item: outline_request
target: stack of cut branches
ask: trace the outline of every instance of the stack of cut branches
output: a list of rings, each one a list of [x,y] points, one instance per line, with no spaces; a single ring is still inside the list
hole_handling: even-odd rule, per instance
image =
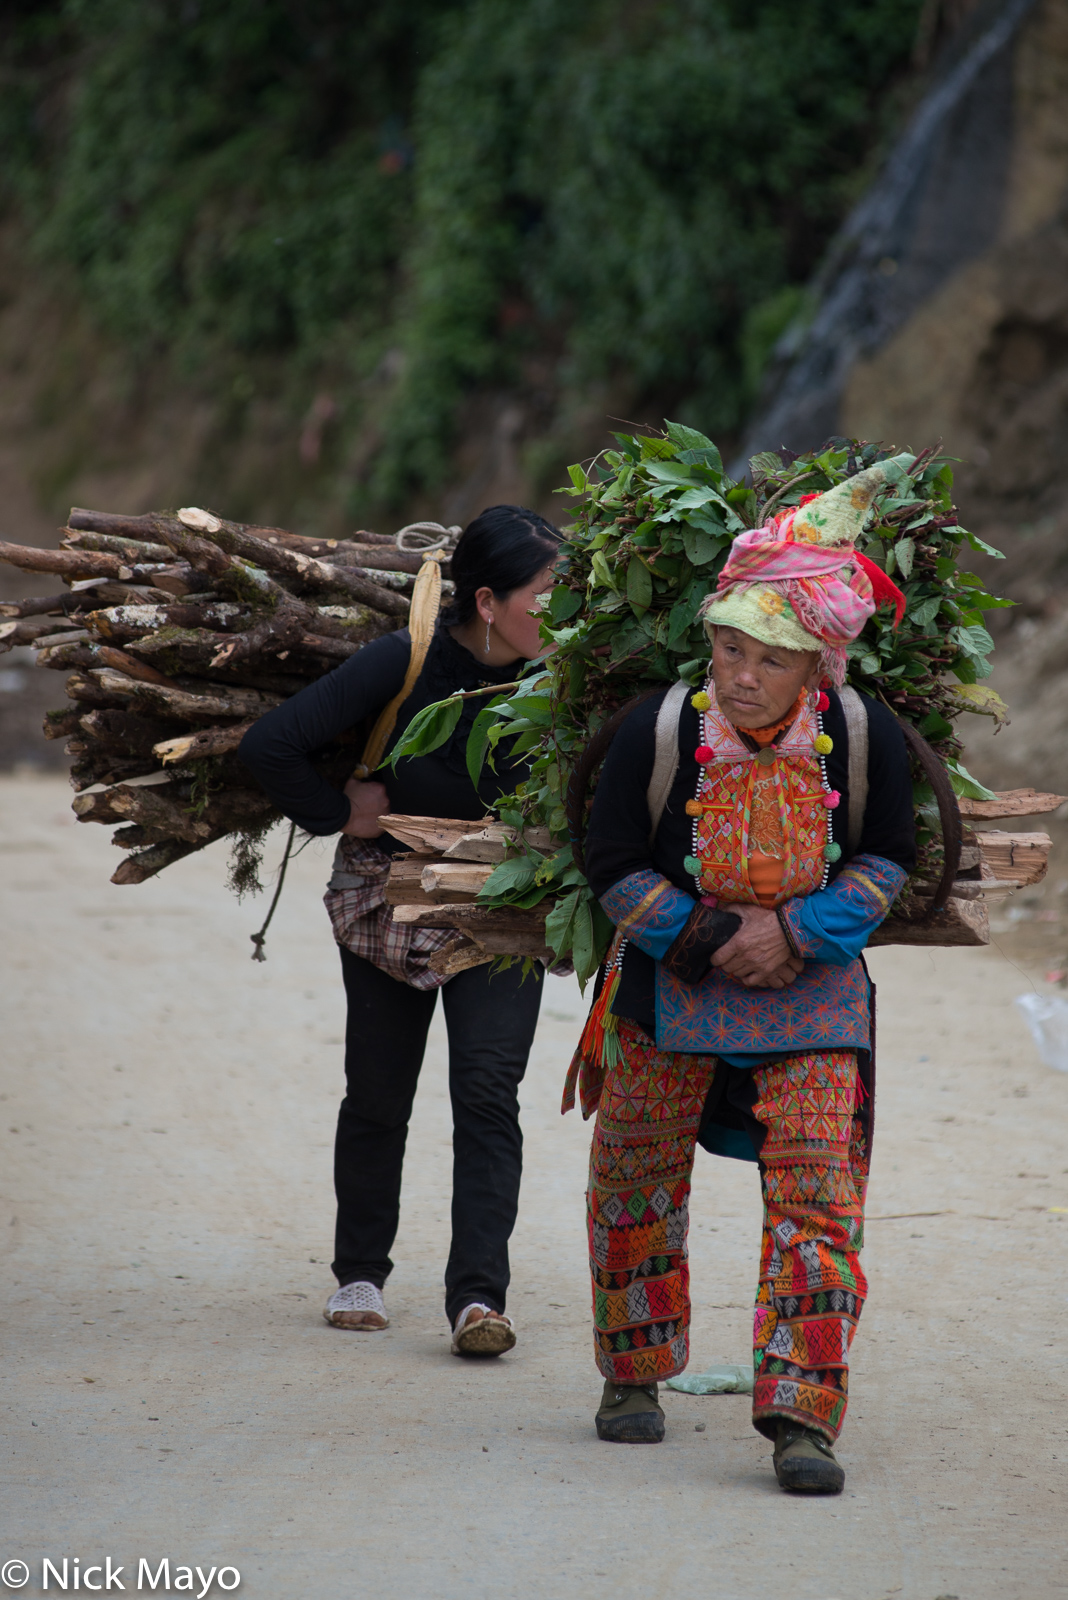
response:
[[[131,850],[111,881],[136,884],[224,835],[236,835],[230,882],[239,890],[256,887],[261,839],[279,815],[234,754],[244,733],[259,716],[338,665],[371,639],[405,625],[423,550],[451,543],[458,531],[417,523],[395,537],[362,532],[352,541],[311,539],[279,529],[228,522],[198,507],[131,517],[73,508],[58,551],[0,542],[0,560],[28,571],[59,577],[65,589],[0,606],[0,652],[32,644],[40,666],[66,671],[69,707],[47,714],[45,737],[68,739],[75,811],[81,820],[122,824],[112,842]],[[350,744],[323,757],[323,773],[342,783],[359,756]]]

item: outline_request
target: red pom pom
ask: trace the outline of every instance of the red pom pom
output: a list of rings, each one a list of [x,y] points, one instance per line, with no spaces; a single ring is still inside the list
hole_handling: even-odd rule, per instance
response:
[[[829,709],[830,702],[827,694],[820,690],[817,696],[817,711],[823,712]]]
[[[824,794],[823,799],[824,805],[829,809],[834,809],[839,805],[841,796],[839,791],[833,790]]]
[[[713,749],[703,745],[696,748],[694,753],[696,762],[700,765],[705,765],[711,762],[714,758],[715,753]]]

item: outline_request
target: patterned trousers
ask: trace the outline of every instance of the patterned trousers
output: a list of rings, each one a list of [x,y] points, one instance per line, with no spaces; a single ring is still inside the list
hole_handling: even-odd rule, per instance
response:
[[[754,1427],[773,1439],[779,1419],[794,1419],[835,1441],[847,1407],[848,1352],[868,1287],[859,1263],[867,1171],[866,1136],[857,1110],[858,1082],[856,1051],[804,1052],[754,1069],[752,1116],[765,1131],[760,1157],[765,1216],[754,1324]],[[621,1062],[606,1074],[592,1143],[588,1209],[596,1362],[604,1377],[626,1385],[663,1380],[684,1370],[689,1356],[688,1205],[697,1132],[717,1062],[714,1056],[662,1053],[637,1027],[620,1023]]]

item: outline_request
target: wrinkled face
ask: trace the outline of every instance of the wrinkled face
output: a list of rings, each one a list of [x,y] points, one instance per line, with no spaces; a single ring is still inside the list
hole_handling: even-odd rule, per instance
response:
[[[816,689],[819,679],[819,651],[800,652],[767,645],[733,627],[719,626],[715,631],[712,658],[712,674],[719,706],[734,724],[746,728],[759,728],[772,725],[783,719],[803,689]]]

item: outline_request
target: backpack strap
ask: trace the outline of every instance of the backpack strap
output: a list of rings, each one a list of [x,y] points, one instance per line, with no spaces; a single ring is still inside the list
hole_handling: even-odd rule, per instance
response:
[[[868,720],[864,704],[858,692],[853,687],[844,687],[838,691],[845,719],[847,732],[849,801],[847,824],[847,849],[850,856],[855,855],[859,845],[868,795]]]
[[[415,581],[410,604],[409,623],[411,642],[410,659],[400,691],[382,710],[367,741],[361,761],[354,770],[353,777],[367,781],[380,763],[396,724],[400,709],[410,695],[423,668],[434,633],[440,607],[442,578],[441,563],[444,551],[427,551]]]
[[[668,691],[658,713],[655,728],[655,749],[653,770],[647,792],[647,800],[651,825],[649,840],[651,849],[679,766],[678,736],[680,715],[691,685],[680,679]]]

